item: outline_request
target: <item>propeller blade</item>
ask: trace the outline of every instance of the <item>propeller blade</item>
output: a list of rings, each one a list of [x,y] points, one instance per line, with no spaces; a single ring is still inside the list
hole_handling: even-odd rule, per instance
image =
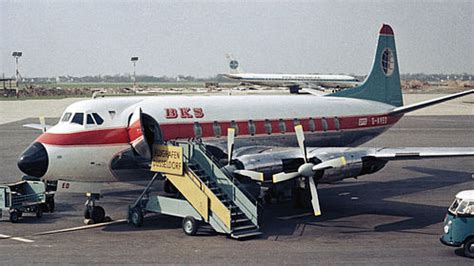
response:
[[[312,198],[311,201],[315,217],[321,215],[321,211],[320,208],[318,195],[316,186],[313,178],[311,176],[309,179],[309,183],[311,195]]]
[[[300,174],[297,172],[288,173],[280,172],[282,173],[274,174],[272,180],[273,178],[273,183],[277,183],[285,181],[298,177]]]
[[[344,156],[342,156],[340,157],[322,162],[316,165],[311,169],[314,171],[323,170],[333,168],[341,167],[347,164],[347,162]]]
[[[299,125],[295,126],[295,131],[299,146],[302,154],[304,158],[305,163],[307,163],[307,155],[305,143],[305,139],[302,125]]]
[[[249,170],[234,170],[233,173],[248,177],[255,181],[262,182],[264,181],[264,177],[263,173]]]
[[[235,131],[235,129],[233,128],[228,128],[227,137],[227,145],[228,161],[228,165],[230,165],[232,157],[234,145]]]
[[[39,119],[42,130],[43,133],[47,131],[47,127],[46,125],[45,118],[44,116],[40,116]]]

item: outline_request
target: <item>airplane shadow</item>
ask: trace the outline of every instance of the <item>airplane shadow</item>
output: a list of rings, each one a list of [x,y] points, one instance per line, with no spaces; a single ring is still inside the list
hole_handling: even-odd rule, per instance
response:
[[[447,206],[439,206],[398,201],[390,198],[428,191],[463,183],[472,182],[471,173],[444,170],[421,167],[404,167],[408,170],[426,175],[427,176],[382,182],[363,181],[358,184],[339,186],[334,186],[318,189],[322,212],[322,216],[314,217],[311,209],[295,209],[289,203],[265,206],[264,215],[265,223],[263,227],[264,239],[272,236],[293,235],[304,226],[310,226],[316,228],[330,228],[334,232],[344,234],[356,234],[370,232],[380,233],[387,232],[400,232],[416,234],[428,234],[424,232],[415,230],[424,228],[430,225],[442,222],[446,213]],[[284,216],[300,215],[309,214],[299,218],[282,220],[277,217]],[[350,225],[357,216],[357,226]]]

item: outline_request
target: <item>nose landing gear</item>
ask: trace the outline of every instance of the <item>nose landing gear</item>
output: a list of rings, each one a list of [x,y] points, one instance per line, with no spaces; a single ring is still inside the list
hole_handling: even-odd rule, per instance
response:
[[[96,193],[86,193],[87,200],[86,200],[84,212],[84,223],[88,225],[93,224],[101,223],[104,222],[108,222],[112,220],[110,217],[105,215],[105,211],[103,207],[96,205],[96,201],[100,199],[100,194]]]

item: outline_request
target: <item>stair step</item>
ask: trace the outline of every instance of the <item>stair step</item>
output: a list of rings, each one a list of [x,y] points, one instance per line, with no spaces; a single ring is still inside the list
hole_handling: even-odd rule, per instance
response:
[[[244,213],[240,211],[236,211],[236,212],[231,213],[231,217],[236,217],[244,214]]]
[[[247,222],[251,220],[249,219],[245,217],[246,218],[241,218],[234,220],[232,220],[232,223],[236,223],[234,224],[240,223]]]
[[[256,229],[252,230],[243,231],[235,233],[231,233],[231,237],[235,239],[240,239],[252,237],[258,236],[262,234],[262,232],[261,232]]]
[[[245,230],[251,229],[255,229],[258,227],[253,224],[250,225],[244,225],[236,227],[232,229],[233,232]]]

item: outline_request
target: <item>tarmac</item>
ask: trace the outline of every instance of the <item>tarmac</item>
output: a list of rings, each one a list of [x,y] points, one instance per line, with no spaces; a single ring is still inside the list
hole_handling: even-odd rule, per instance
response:
[[[78,194],[56,194],[56,212],[44,214],[42,219],[26,214],[19,224],[12,224],[7,221],[0,221],[0,265],[41,263],[46,264],[152,264],[314,264],[429,264],[434,265],[471,264],[472,260],[463,256],[460,249],[444,246],[439,241],[446,212],[456,193],[462,190],[474,189],[474,167],[473,158],[455,158],[389,162],[381,172],[331,185],[320,185],[318,189],[323,216],[313,217],[310,209],[296,209],[288,202],[265,204],[263,236],[245,241],[237,241],[215,233],[207,228],[202,228],[195,237],[185,236],[181,228],[181,219],[159,215],[148,215],[142,228],[131,227],[120,220],[126,217],[127,206],[142,192],[142,184],[110,183],[100,204],[114,220],[112,224],[63,232],[49,232],[55,230],[83,227],[82,213],[85,196]],[[434,113],[424,113],[404,117],[390,130],[364,145],[374,147],[402,147],[406,146],[435,147],[474,147],[474,122],[473,105],[470,96],[449,103],[445,114],[457,113],[459,106],[463,106],[460,115],[439,115],[434,107],[430,107]],[[17,181],[21,174],[16,167],[16,161],[20,153],[39,135],[38,131],[22,128],[22,124],[36,122],[35,116],[28,113],[14,119],[0,121],[0,152],[1,168],[0,183]],[[51,117],[58,117],[62,110],[53,110]],[[55,100],[41,100],[44,104],[40,106],[47,106]],[[55,123],[59,118],[49,118],[46,122]]]

